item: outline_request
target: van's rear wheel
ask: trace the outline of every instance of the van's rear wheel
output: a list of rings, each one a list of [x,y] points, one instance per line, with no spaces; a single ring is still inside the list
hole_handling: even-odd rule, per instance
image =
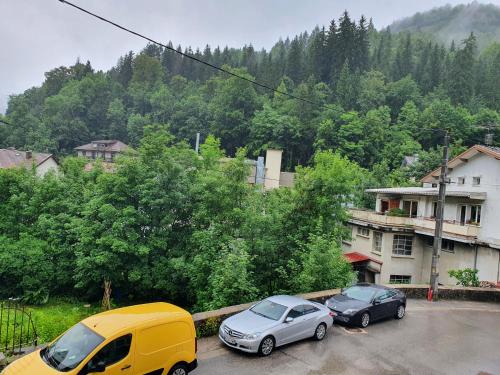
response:
[[[187,375],[188,373],[187,367],[185,365],[181,364],[177,364],[172,368],[168,374],[171,375]]]

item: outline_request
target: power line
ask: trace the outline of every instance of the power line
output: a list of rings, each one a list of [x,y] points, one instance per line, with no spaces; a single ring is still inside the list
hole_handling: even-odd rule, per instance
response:
[[[96,18],[104,22],[112,25],[122,30],[146,40],[152,43],[174,52],[192,60],[229,75],[243,80],[265,89],[284,95],[296,100],[319,106],[323,106],[327,108],[334,109],[323,103],[316,102],[308,99],[296,96],[280,90],[267,84],[259,82],[210,63],[188,54],[184,53],[144,35],[130,29],[114,22],[108,19],[65,0],[59,0],[60,2],[68,5],[80,11]]]

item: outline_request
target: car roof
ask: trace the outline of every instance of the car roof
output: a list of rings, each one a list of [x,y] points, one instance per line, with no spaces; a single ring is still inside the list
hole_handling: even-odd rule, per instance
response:
[[[275,295],[277,296],[272,296],[267,298],[267,300],[289,307],[294,307],[300,304],[311,304],[311,302],[299,297],[286,295]]]
[[[370,288],[380,289],[384,289],[386,290],[393,289],[386,286],[378,284],[370,283],[358,283],[354,285],[351,286],[372,287]]]
[[[160,302],[130,306],[111,310],[91,316],[83,320],[82,323],[97,333],[106,338],[121,332],[134,329],[148,323],[157,321],[161,322],[165,322],[185,319],[192,316],[187,311],[177,306],[167,303]]]

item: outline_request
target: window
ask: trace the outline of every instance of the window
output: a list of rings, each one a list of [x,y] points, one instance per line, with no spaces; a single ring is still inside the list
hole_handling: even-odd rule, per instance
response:
[[[390,280],[388,281],[392,284],[411,284],[411,276],[405,275],[390,275]]]
[[[481,205],[473,205],[471,206],[470,215],[470,223],[473,224],[479,224],[481,220]]]
[[[446,239],[442,239],[442,247],[441,245],[442,250],[447,252],[454,253],[454,241]],[[426,246],[433,247],[434,241],[434,237],[427,237],[427,235],[425,239],[426,245]]]
[[[106,367],[113,364],[118,362],[125,358],[129,353],[130,348],[132,339],[132,335],[128,334],[117,339],[111,342],[102,348],[92,359],[89,363],[90,366],[95,365],[100,362],[103,362]]]
[[[383,233],[381,232],[374,232],[373,243],[373,250],[374,252],[378,252],[380,253],[382,249],[382,243]]]
[[[476,186],[480,185],[481,181],[481,177],[479,176],[475,176],[477,177],[473,177],[473,181],[472,181],[474,186]]]
[[[309,314],[312,313],[319,311],[320,310],[316,307],[311,305],[303,305],[303,315]]]
[[[357,227],[357,233],[358,235],[368,237],[370,232],[369,229],[361,227]]]
[[[411,256],[412,254],[412,250],[413,236],[403,235],[394,235],[393,246],[392,254],[397,255]]]
[[[465,183],[465,177],[458,177],[457,180],[457,185],[464,185]]]
[[[418,201],[403,201],[403,211],[410,217],[417,217],[418,207]]]
[[[289,314],[288,312],[287,318],[292,318],[294,319],[299,317],[303,315],[303,306],[301,305],[299,305],[290,310]]]
[[[454,241],[448,240],[446,239],[442,239],[442,245],[441,247],[442,251],[453,253],[455,252],[454,249]]]

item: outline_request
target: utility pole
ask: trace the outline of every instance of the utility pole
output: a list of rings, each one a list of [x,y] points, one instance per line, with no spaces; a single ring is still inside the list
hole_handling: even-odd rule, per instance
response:
[[[448,181],[447,176],[448,169],[447,165],[449,156],[449,135],[447,130],[444,137],[443,153],[439,181],[439,192],[437,204],[437,209],[435,223],[435,230],[433,246],[433,251],[430,282],[430,292],[428,298],[431,301],[438,296],[439,266],[439,262],[441,253],[442,240],[443,218],[445,201],[446,187]]]

